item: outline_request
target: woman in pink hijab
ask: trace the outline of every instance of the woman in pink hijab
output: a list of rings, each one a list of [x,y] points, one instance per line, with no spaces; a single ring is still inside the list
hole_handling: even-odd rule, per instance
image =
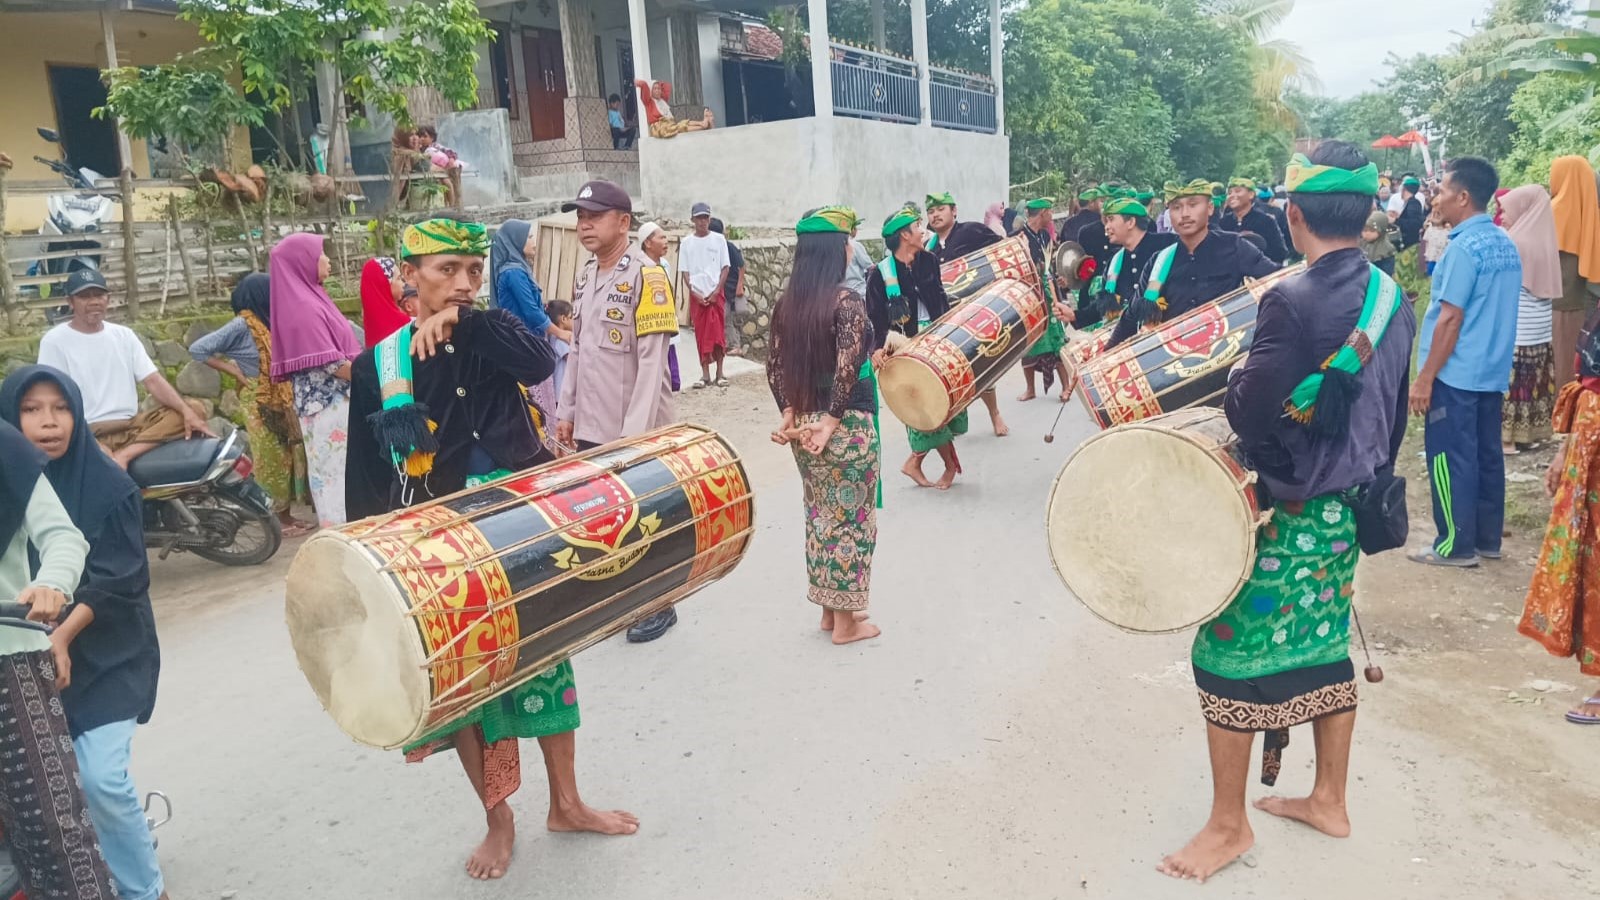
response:
[[[1502,437],[1504,453],[1511,455],[1550,439],[1552,432],[1551,419],[1556,393],[1551,300],[1563,294],[1555,223],[1550,195],[1542,185],[1525,185],[1505,193],[1499,200],[1501,222],[1517,248],[1522,267],[1522,284],[1519,299],[1512,381],[1504,402]]]
[[[331,527],[345,523],[345,460],[352,360],[363,351],[350,325],[322,288],[331,266],[320,235],[303,233],[287,236],[272,249],[269,260],[272,352],[271,379],[291,382],[307,460],[309,485],[320,526]]]

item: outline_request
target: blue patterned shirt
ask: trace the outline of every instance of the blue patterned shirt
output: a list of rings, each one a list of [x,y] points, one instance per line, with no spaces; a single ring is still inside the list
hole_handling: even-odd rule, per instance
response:
[[[1515,343],[1522,275],[1519,254],[1510,237],[1485,214],[1479,214],[1456,226],[1450,233],[1450,242],[1432,277],[1432,299],[1422,324],[1418,360],[1426,362],[1443,302],[1462,309],[1463,319],[1456,346],[1437,378],[1457,390],[1481,392],[1505,392],[1509,387]]]

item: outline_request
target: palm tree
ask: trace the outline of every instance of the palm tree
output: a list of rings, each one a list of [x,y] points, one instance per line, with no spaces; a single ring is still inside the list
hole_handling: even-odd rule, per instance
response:
[[[1299,116],[1284,97],[1289,92],[1316,93],[1322,90],[1314,66],[1298,44],[1270,36],[1295,9],[1295,0],[1212,0],[1210,7],[1213,15],[1229,28],[1241,31],[1251,43],[1255,77],[1255,91],[1258,103],[1269,120],[1292,129],[1299,124]]]

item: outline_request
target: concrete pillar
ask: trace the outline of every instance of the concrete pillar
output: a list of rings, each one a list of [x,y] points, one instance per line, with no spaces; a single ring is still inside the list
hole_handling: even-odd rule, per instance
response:
[[[812,62],[812,84],[816,119],[831,119],[833,115],[832,92],[832,52],[828,29],[828,16],[826,0],[807,0],[810,46]]]
[[[576,0],[558,0],[559,19],[563,48],[563,58],[569,97],[599,97],[599,80],[594,49],[595,37],[592,13],[588,6],[579,4]]]
[[[1005,134],[1004,110],[1003,43],[1002,17],[1000,0],[989,0],[991,75],[995,89],[995,104],[996,134]]]
[[[929,57],[927,25],[926,0],[911,0],[911,12],[913,59],[918,69],[920,113],[920,121],[923,126],[931,127],[931,110]]]
[[[121,64],[118,58],[114,30],[114,21],[115,13],[107,6],[100,11],[100,19],[102,28],[105,57],[104,69],[118,68]],[[128,135],[118,121],[117,126],[118,142],[120,163],[123,168],[131,168],[133,161],[131,142]],[[227,163],[232,164],[231,160]]]
[[[884,6],[884,0],[870,0],[870,9],[872,36],[875,49],[881,52],[886,51],[886,24]]]
[[[630,38],[634,67],[635,78],[650,81],[654,77],[651,65],[650,47],[645,0],[628,0]],[[634,85],[622,85],[625,90],[634,90]],[[644,112],[640,111],[640,120],[644,122]]]

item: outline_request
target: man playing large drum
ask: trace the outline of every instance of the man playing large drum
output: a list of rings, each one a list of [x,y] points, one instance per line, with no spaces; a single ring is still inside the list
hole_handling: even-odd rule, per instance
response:
[[[1079,306],[1074,323],[1082,331],[1102,323],[1102,327],[1111,327],[1140,289],[1144,268],[1154,256],[1177,242],[1173,235],[1154,233],[1147,209],[1135,199],[1119,198],[1104,204],[1103,223],[1106,235],[1114,250],[1108,263],[1091,282]]]
[[[1310,267],[1270,288],[1262,300],[1252,349],[1232,377],[1224,404],[1227,417],[1273,506],[1274,515],[1259,531],[1254,565],[1246,582],[1219,617],[1202,626],[1193,643],[1193,668],[1208,732],[1214,793],[1209,821],[1187,846],[1162,860],[1160,870],[1174,877],[1204,880],[1249,850],[1255,840],[1246,816],[1245,797],[1254,733],[1265,732],[1262,782],[1274,784],[1291,726],[1313,721],[1317,776],[1309,796],[1297,799],[1267,797],[1254,804],[1264,812],[1299,821],[1336,838],[1349,834],[1345,792],[1357,690],[1348,649],[1358,538],[1349,492],[1393,468],[1405,425],[1414,313],[1395,283],[1367,262],[1357,245],[1379,183],[1377,169],[1350,143],[1324,142],[1309,159],[1297,155],[1288,168],[1289,220],[1295,242],[1305,253]]]
[[[536,433],[520,385],[542,382],[554,370],[554,352],[508,311],[475,309],[489,243],[485,226],[442,218],[409,226],[402,236],[402,275],[419,292],[416,325],[404,328],[358,357],[353,364],[346,488],[346,506],[351,518],[381,514],[444,495],[550,460]],[[506,800],[520,785],[519,738],[537,738],[544,756],[552,801],[546,825],[552,830],[632,834],[639,822],[631,813],[593,810],[581,801],[575,778],[575,734],[579,716],[571,664],[564,662],[405,748],[411,762],[453,747],[487,813],[488,833],[465,865],[473,879],[503,877],[514,851],[514,819]]]
[[[1109,346],[1115,346],[1131,338],[1142,326],[1171,320],[1240,287],[1246,277],[1261,278],[1276,271],[1279,267],[1239,235],[1211,229],[1211,182],[1197,180],[1185,185],[1167,183],[1165,191],[1173,228],[1179,242],[1154,256],[1143,271],[1141,295],[1132,301],[1117,324]]]
[[[979,223],[958,221],[957,209],[954,197],[948,192],[926,194],[925,205],[927,210],[928,250],[940,265],[999,242],[1002,238],[991,229]],[[995,435],[1003,437],[1010,433],[1000,413],[995,389],[991,389],[982,393],[980,397],[988,411]]]

